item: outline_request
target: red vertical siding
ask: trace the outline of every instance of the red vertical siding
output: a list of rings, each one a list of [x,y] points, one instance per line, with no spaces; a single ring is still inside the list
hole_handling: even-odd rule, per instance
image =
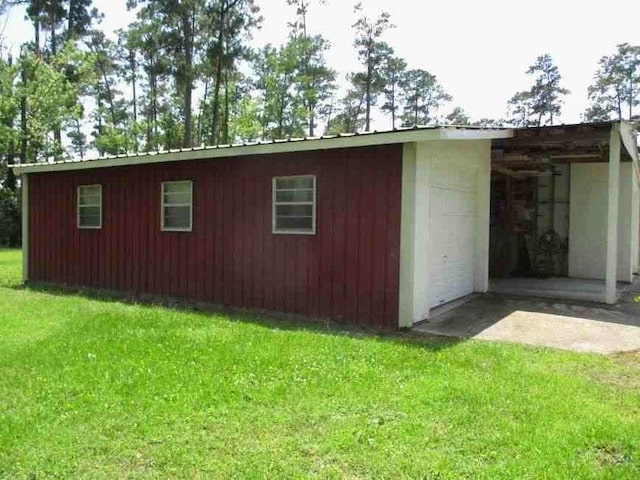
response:
[[[399,271],[401,178],[401,146],[385,146],[134,166],[30,175],[30,279],[35,282],[53,282],[130,291],[135,294],[155,294],[185,297],[233,306],[267,309],[392,328],[397,326]],[[271,189],[273,176],[312,174],[317,176],[317,235],[272,235]],[[193,232],[160,232],[161,181],[192,179],[194,187]],[[103,229],[82,231],[76,228],[76,186],[97,183],[103,185]]]

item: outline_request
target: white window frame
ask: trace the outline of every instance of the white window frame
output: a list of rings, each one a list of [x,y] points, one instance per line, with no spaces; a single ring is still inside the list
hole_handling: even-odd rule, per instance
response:
[[[95,230],[102,229],[103,225],[103,209],[102,205],[103,201],[103,197],[102,193],[103,189],[101,184],[85,184],[83,185],[78,185],[77,188],[76,205],[77,203],[77,228],[80,229]],[[99,226],[91,226],[81,225],[81,217],[80,213],[82,207],[99,207],[100,211],[100,221]],[[91,204],[81,205],[80,201],[81,199],[81,189],[90,187],[98,187],[99,191],[100,199],[99,204]]]
[[[317,188],[317,180],[315,175],[292,175],[288,176],[281,176],[273,177],[272,182],[272,234],[283,235],[316,235]],[[277,229],[276,215],[277,207],[280,205],[312,205],[312,230]],[[294,179],[297,178],[313,178],[313,201],[300,201],[284,202],[276,200],[277,187],[277,181],[280,179]]]
[[[161,231],[166,232],[192,232],[193,226],[193,181],[189,180],[179,180],[175,181],[166,181],[161,183],[161,208],[160,212],[161,220]],[[165,227],[165,206],[180,207],[189,207],[189,227],[187,228]],[[165,205],[165,186],[169,184],[189,184],[190,188],[190,192],[189,203],[173,204]]]

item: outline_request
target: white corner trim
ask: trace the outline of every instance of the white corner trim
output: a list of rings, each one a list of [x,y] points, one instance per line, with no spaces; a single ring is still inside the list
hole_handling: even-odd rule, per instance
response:
[[[487,293],[489,289],[490,235],[491,188],[491,142],[487,141],[483,148],[484,150],[484,158],[480,157],[477,159],[478,163],[478,168],[476,182],[476,204],[475,249],[474,288],[476,293]]]
[[[29,281],[29,176],[26,174],[21,176],[22,207],[22,279],[25,283]]]
[[[355,135],[333,138],[299,139],[261,144],[226,146],[211,148],[203,148],[185,151],[176,151],[152,153],[140,155],[80,161],[61,162],[46,164],[20,165],[13,167],[16,174],[56,171],[79,170],[194,160],[207,160],[240,156],[263,155],[267,154],[361,147],[378,145],[401,144],[420,141],[447,140],[470,140],[512,138],[514,129],[467,129],[448,127],[434,127]]]
[[[417,143],[407,143],[403,145],[401,198],[400,255],[398,322],[399,328],[411,328],[414,322],[414,284],[415,260],[414,255],[416,247],[415,235],[416,223],[416,186],[417,164]]]
[[[608,208],[607,219],[606,270],[606,296],[605,301],[609,304],[615,304],[617,300],[617,285],[618,241],[619,205],[620,169],[621,155],[621,145],[620,124],[616,123],[611,126],[608,172]]]

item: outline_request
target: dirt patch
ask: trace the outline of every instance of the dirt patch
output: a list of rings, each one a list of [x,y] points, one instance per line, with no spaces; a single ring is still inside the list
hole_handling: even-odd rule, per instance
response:
[[[627,452],[625,448],[619,445],[611,444],[600,444],[590,449],[586,452],[586,456],[592,459],[597,463],[599,467],[604,468],[624,465],[630,463],[632,459],[631,455]]]
[[[638,367],[640,370],[640,349],[632,351],[626,352],[622,352],[611,355],[614,360],[618,363],[626,365],[630,365]]]

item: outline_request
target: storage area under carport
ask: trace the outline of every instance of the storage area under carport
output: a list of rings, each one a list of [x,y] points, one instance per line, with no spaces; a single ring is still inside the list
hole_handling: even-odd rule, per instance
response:
[[[490,237],[490,292],[572,299],[612,303],[616,301],[622,288],[633,280],[639,264],[640,199],[638,185],[639,175],[634,135],[627,124],[607,123],[534,128],[515,130],[513,138],[494,140],[492,148],[491,210]]]

